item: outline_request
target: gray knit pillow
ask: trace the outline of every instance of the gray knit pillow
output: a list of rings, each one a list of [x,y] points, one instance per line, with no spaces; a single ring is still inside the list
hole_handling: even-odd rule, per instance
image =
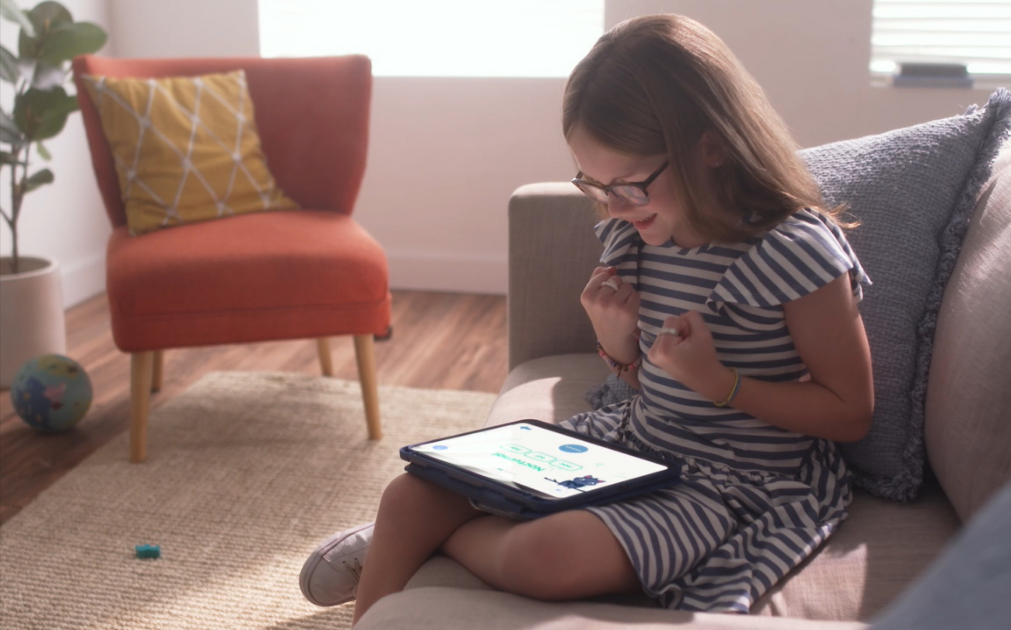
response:
[[[872,351],[876,404],[872,429],[862,441],[840,445],[844,457],[853,470],[856,484],[879,496],[901,500],[914,499],[922,482],[925,455],[923,439],[924,404],[936,319],[946,283],[951,276],[977,196],[990,174],[991,166],[1011,125],[1011,93],[999,88],[982,110],[974,107],[964,115],[931,122],[878,135],[811,148],[800,152],[830,205],[845,202],[861,226],[846,235],[873,283],[865,292],[860,308]]]

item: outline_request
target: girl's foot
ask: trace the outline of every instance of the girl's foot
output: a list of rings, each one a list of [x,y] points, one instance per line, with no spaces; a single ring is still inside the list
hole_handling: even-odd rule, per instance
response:
[[[304,564],[300,574],[300,587],[303,594],[308,601],[319,606],[335,606],[355,599],[361,572],[372,539],[374,523],[367,523],[354,528],[336,533],[325,541],[313,551]]]

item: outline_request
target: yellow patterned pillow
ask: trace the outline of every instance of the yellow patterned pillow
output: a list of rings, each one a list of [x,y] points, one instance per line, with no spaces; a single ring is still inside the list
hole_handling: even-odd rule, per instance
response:
[[[85,75],[85,84],[99,112],[103,129],[113,154],[130,233],[136,235],[171,226],[266,210],[294,209],[299,207],[279,189],[267,167],[254,121],[253,104],[248,93],[244,70],[223,74],[153,79],[121,79]]]

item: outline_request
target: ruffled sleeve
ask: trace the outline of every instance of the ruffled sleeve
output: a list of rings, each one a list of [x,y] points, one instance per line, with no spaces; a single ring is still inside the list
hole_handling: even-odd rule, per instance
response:
[[[599,223],[593,229],[603,244],[604,248],[600,261],[603,266],[612,266],[617,268],[620,276],[624,282],[631,283],[637,290],[637,269],[639,253],[642,243],[639,233],[631,223],[623,220],[610,218]]]
[[[862,286],[872,284],[840,228],[819,212],[807,209],[796,213],[761,237],[728,268],[705,302],[711,311],[718,313],[728,303],[760,308],[770,308],[798,299],[848,273],[853,294],[858,300],[862,299]]]

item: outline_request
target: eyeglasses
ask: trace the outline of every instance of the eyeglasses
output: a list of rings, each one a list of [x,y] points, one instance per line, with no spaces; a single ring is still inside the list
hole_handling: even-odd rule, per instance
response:
[[[605,186],[589,182],[581,179],[583,174],[581,170],[571,182],[585,194],[601,204],[607,204],[609,195],[613,195],[619,200],[632,206],[643,206],[649,203],[648,187],[668,166],[669,162],[665,161],[657,170],[644,181],[615,184],[610,186]]]

